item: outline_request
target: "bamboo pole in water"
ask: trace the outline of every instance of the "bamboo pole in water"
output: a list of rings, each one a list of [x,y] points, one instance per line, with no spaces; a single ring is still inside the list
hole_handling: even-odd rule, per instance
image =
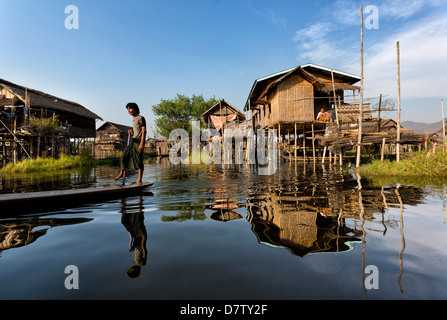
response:
[[[314,129],[314,125],[312,122],[312,143],[313,155],[313,159],[315,165],[316,157],[315,142]]]
[[[295,121],[294,126],[294,143],[295,141],[294,145],[295,149],[294,153],[295,161],[297,161],[297,124]]]
[[[334,99],[334,105],[336,116],[336,120],[337,126],[339,129],[339,123],[338,110],[336,98],[335,82],[334,81],[333,69],[331,69],[331,73],[332,83]]]
[[[399,40],[397,43],[397,76],[398,96],[398,107],[397,132],[396,154],[396,161],[399,162],[400,160],[400,136],[401,138],[400,131],[400,122],[401,104],[401,100],[400,91],[401,93],[400,86],[400,51]]]
[[[446,132],[445,123],[444,106],[442,98],[441,100],[442,117],[443,129],[443,150],[445,153],[446,145]]]
[[[363,68],[363,5],[361,8],[361,80],[360,97],[359,108],[358,139],[357,152],[356,167],[358,168],[360,165],[361,148],[362,138],[362,132],[363,110],[363,85],[364,81]]]

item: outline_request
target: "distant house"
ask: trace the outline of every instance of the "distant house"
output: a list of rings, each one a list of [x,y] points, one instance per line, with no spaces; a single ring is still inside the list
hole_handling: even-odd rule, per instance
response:
[[[106,122],[96,130],[95,153],[95,157],[99,159],[116,156],[118,154],[123,151],[127,144],[128,138],[128,130],[132,129],[131,127],[123,125],[110,122]]]
[[[62,152],[67,153],[77,153],[81,144],[85,144],[87,139],[94,139],[96,128],[96,120],[103,120],[99,116],[78,103],[64,99],[33,89],[4,80],[0,78],[0,132],[1,164],[4,165],[8,162],[15,162],[24,157],[30,156],[34,157],[39,156],[56,156]],[[48,121],[50,118],[57,127],[45,128],[34,128],[33,124]]]
[[[219,130],[227,124],[230,123],[239,123],[243,122],[247,119],[244,114],[236,108],[224,100],[221,100],[201,115],[203,126],[210,128],[215,128]]]
[[[169,155],[169,151],[172,146],[172,142],[165,139],[159,139],[149,138],[146,140],[145,147],[145,152],[149,154],[151,156],[159,156],[164,157]]]

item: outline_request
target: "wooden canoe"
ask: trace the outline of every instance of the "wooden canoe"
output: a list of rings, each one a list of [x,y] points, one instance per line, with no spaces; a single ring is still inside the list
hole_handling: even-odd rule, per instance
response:
[[[86,188],[63,190],[44,191],[24,193],[20,193],[0,194],[0,207],[2,212],[5,209],[39,206],[45,206],[64,205],[81,204],[87,202],[103,200],[109,198],[117,198],[123,196],[128,196],[140,193],[146,188],[152,186],[154,183],[144,183],[140,185],[126,185],[128,186],[117,185],[93,188]]]

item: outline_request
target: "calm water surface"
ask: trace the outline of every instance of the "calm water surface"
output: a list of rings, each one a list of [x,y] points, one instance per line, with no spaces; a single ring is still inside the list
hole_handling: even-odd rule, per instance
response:
[[[342,171],[336,167],[284,163],[276,174],[262,177],[252,168],[245,166],[174,166],[165,161],[146,164],[145,180],[154,182],[153,186],[140,196],[57,209],[36,208],[33,212],[2,212],[0,219],[0,299],[282,299],[447,299],[447,260],[446,189],[442,187],[416,187],[392,184],[382,186],[364,179],[359,180],[348,170]],[[48,178],[2,178],[0,193],[79,187],[94,187],[113,183],[117,168],[102,167],[83,173],[65,173]],[[64,271],[71,264],[79,269],[79,290],[67,290],[64,284],[68,275]],[[141,264],[138,277],[130,277],[127,271],[136,264]],[[126,179],[131,184],[137,179],[135,174]]]

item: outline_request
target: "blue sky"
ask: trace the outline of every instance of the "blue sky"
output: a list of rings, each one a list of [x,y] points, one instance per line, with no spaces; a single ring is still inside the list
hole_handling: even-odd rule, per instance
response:
[[[99,115],[106,121],[128,124],[132,122],[124,108],[127,102],[137,102],[151,127],[154,119],[151,108],[162,99],[173,99],[177,93],[189,96],[194,94],[223,99],[242,110],[255,79],[302,64],[312,63],[360,75],[360,6],[375,5],[378,9],[379,29],[365,29],[364,37],[365,59],[365,99],[383,94],[394,100],[397,94],[396,63],[396,41],[400,42],[401,57],[402,119],[428,123],[441,120],[441,99],[447,100],[447,2],[442,0],[396,0],[392,1],[322,0],[311,1],[297,0],[165,0],[161,1],[139,0],[120,1],[92,0],[0,0],[0,64],[0,78],[78,102]],[[79,30],[65,29],[65,8],[74,4],[79,10]],[[396,118],[396,112],[386,115]]]

